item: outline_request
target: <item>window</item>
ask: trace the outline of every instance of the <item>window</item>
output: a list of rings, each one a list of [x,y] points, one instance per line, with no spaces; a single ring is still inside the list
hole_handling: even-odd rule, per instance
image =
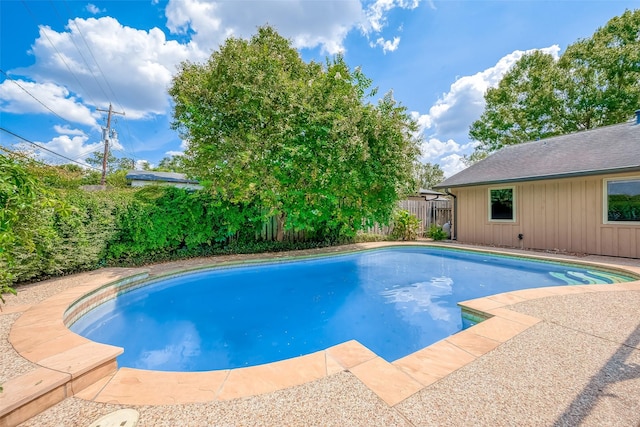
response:
[[[515,217],[514,188],[500,188],[498,189],[489,189],[489,220],[494,221],[515,221]]]
[[[618,180],[604,180],[605,198],[604,214],[605,222],[613,223],[618,222],[635,222],[640,223],[640,178],[630,178]]]

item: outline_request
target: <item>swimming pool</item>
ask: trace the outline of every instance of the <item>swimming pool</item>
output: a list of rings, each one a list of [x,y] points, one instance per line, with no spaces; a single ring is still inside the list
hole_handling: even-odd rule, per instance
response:
[[[408,247],[404,246],[328,257],[209,270],[175,277],[152,283],[105,302],[71,325],[71,330],[92,340],[122,347],[126,350],[118,359],[119,366],[170,371],[201,371],[249,366],[276,361],[314,352],[354,338],[390,362],[462,330],[462,321],[457,302],[517,289],[583,283],[610,283],[635,279],[617,273],[587,270],[575,266],[481,253],[433,247]]]

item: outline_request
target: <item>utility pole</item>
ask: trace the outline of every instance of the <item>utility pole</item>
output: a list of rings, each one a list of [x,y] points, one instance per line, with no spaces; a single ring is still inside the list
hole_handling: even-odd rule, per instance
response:
[[[104,151],[102,168],[101,185],[104,186],[106,177],[107,161],[109,150],[109,139],[111,136],[111,118],[112,114],[119,114],[124,116],[126,114],[123,112],[117,112],[113,111],[111,103],[110,102],[108,110],[100,109],[96,108],[96,111],[108,112],[107,125],[106,129],[103,127],[104,135]]]

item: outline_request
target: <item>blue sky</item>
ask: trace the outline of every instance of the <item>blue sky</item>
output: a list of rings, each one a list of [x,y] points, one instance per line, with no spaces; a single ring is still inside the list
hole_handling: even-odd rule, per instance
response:
[[[297,47],[304,59],[320,61],[341,51],[350,67],[360,66],[379,88],[379,96],[392,89],[395,98],[409,109],[421,125],[422,161],[440,164],[448,177],[463,168],[461,157],[472,152],[474,142],[468,138],[468,127],[484,111],[483,96],[524,52],[539,48],[558,56],[573,42],[591,35],[613,17],[640,6],[640,0],[483,1],[361,0],[242,0],[210,1],[199,0],[43,1],[0,0],[0,127],[0,146],[26,151],[51,163],[69,162],[33,145],[21,142],[12,133],[78,162],[102,147],[102,127],[106,125],[106,114],[96,109],[107,109],[110,103],[126,116],[115,115],[112,124],[118,135],[113,143],[114,155],[157,164],[164,156],[180,153],[186,145],[170,127],[172,110],[167,90],[177,66],[183,60],[202,62],[229,36],[250,37],[259,25],[270,24]]]

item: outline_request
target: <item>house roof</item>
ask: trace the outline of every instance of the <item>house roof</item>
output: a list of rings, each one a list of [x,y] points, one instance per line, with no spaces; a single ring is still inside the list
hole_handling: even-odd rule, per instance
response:
[[[418,194],[421,196],[438,196],[442,195],[442,196],[446,195],[444,193],[433,190],[427,189],[419,189],[419,190]]]
[[[198,184],[198,181],[192,180],[187,178],[186,175],[179,173],[167,172],[163,172],[140,170],[134,170],[128,172],[125,179],[146,181],[167,182]]]
[[[628,171],[640,171],[640,125],[633,121],[569,134],[505,147],[437,185],[436,188],[441,188],[535,180]]]

